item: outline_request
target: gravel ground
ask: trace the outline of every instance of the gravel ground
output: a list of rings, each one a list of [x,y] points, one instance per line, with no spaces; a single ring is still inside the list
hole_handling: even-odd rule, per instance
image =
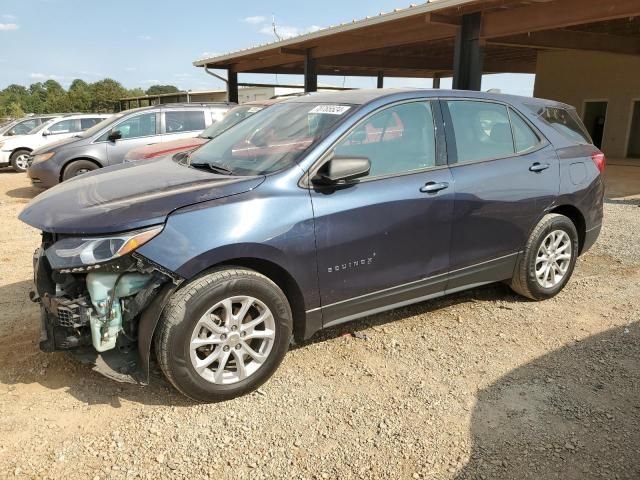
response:
[[[195,405],[173,391],[156,370],[149,387],[116,384],[63,354],[45,354],[38,351],[38,308],[27,300],[31,274],[31,255],[39,240],[37,232],[15,220],[18,213],[35,193],[23,175],[0,171],[0,456],[0,478],[249,478],[570,479],[640,479],[640,240],[640,199],[608,201],[605,226],[598,244],[579,261],[573,279],[559,297],[537,304],[513,295],[504,285],[495,285],[381,314],[325,332],[291,350],[276,375],[256,393],[223,404]]]

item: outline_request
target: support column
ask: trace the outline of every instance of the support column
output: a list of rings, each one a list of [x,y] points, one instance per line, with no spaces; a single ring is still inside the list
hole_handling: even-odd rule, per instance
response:
[[[377,75],[377,88],[380,89],[384,88],[384,74],[381,70]]]
[[[304,64],[304,92],[317,92],[317,66],[316,59],[311,57],[311,51],[307,50],[305,57]]]
[[[238,93],[238,76],[236,71],[231,67],[226,70],[228,71],[227,80],[227,92],[228,102],[238,103],[239,94]]]
[[[440,74],[438,73],[434,73],[432,80],[433,81],[432,86],[433,89],[439,89],[440,87],[440,79],[441,81]]]
[[[480,38],[482,18],[482,14],[479,12],[468,14],[462,16],[462,20],[456,36],[453,71],[454,69],[453,84],[453,89],[470,90],[480,91],[481,87],[483,64],[483,49]]]

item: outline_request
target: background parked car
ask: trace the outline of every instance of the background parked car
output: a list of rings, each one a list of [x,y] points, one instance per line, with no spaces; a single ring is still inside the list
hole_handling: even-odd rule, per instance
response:
[[[211,125],[196,137],[190,138],[184,138],[152,145],[146,145],[130,150],[125,156],[124,161],[126,162],[154,158],[166,155],[194,149],[200,146],[243,120],[267,107],[285,99],[281,97],[279,98],[259,101],[247,102],[232,108],[226,112],[221,120]]]
[[[80,174],[106,166],[123,162],[125,155],[133,148],[197,136],[207,127],[221,119],[232,106],[226,103],[210,104],[167,104],[128,110],[115,115],[107,121],[100,124],[82,134],[63,142],[48,146],[33,152],[28,174],[34,185],[49,187]]]
[[[4,140],[10,137],[18,135],[24,135],[39,127],[44,123],[52,119],[60,117],[60,114],[49,114],[47,115],[31,116],[15,120],[7,123],[0,128],[0,141]]]
[[[38,148],[76,135],[111,116],[107,114],[70,114],[53,118],[32,130],[27,135],[19,135],[0,142],[0,166],[12,166],[14,170],[21,172],[26,171],[31,153]]]

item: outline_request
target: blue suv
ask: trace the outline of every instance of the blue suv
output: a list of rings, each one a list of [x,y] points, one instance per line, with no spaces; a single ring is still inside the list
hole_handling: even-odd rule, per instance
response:
[[[265,382],[280,364],[292,339],[303,341],[319,330],[371,314],[493,282],[506,281],[517,293],[537,301],[555,296],[568,282],[578,257],[595,243],[602,221],[604,156],[593,144],[572,107],[552,101],[476,92],[429,90],[364,90],[295,97],[258,113],[194,151],[138,164],[124,164],[85,174],[37,196],[19,218],[42,231],[42,244],[34,256],[35,280],[33,299],[42,305],[42,350],[70,350],[112,379],[148,383],[151,350],[169,381],[182,393],[198,401],[219,401],[247,393]]]

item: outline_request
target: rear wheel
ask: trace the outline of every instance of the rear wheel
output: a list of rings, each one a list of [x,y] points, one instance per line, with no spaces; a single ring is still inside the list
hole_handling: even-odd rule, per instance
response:
[[[29,165],[28,160],[30,156],[30,150],[20,149],[13,152],[10,157],[10,162],[13,169],[18,172],[25,172]]]
[[[178,390],[190,398],[204,402],[227,400],[252,391],[260,386],[274,373],[287,351],[292,329],[292,313],[286,297],[277,285],[266,277],[252,270],[231,268],[217,271],[199,278],[176,292],[164,311],[155,338],[156,354],[160,365],[165,375]]]
[[[572,275],[579,252],[579,241],[576,227],[570,219],[562,215],[556,214],[548,214],[540,221],[531,234],[524,251],[520,256],[510,286],[516,292],[522,295],[535,300],[542,300],[553,297],[562,290]]]
[[[99,168],[96,164],[88,160],[76,160],[67,165],[64,170],[62,178],[63,181]]]

